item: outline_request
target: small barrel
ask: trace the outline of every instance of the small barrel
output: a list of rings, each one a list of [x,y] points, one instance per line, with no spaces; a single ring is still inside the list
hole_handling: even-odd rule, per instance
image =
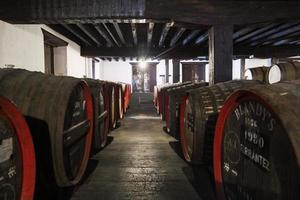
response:
[[[237,91],[228,98],[221,111],[217,122],[214,143],[214,173],[216,184],[216,188],[218,199],[284,199],[295,200],[300,199],[300,192],[299,188],[300,182],[300,143],[299,139],[300,129],[300,80],[295,81],[285,82],[270,85],[258,85],[242,90]]]
[[[255,80],[260,81],[264,83],[269,83],[268,76],[270,68],[271,67],[267,67],[264,66],[260,67],[250,68],[245,71],[245,75],[244,75],[246,80]]]
[[[159,95],[159,111],[160,111],[159,113],[161,114],[162,120],[165,120],[165,108],[168,103],[168,98],[166,94],[167,90],[173,88],[179,87],[180,86],[192,84],[192,82],[190,81],[186,81],[188,82],[181,83],[169,84],[171,85],[163,86],[164,87],[160,88]]]
[[[104,93],[102,85],[100,82],[92,79],[84,79],[87,83],[90,89],[92,95],[94,112],[94,126],[93,131],[94,129],[93,136],[93,152],[96,152],[105,146],[107,141],[107,135],[106,124],[107,112],[105,109],[104,98]]]
[[[31,200],[34,198],[35,182],[36,168],[34,147],[30,131],[25,119],[20,111],[16,107],[15,105],[5,98],[0,96],[0,175],[1,179],[0,184],[0,199],[19,200]]]
[[[193,83],[189,85],[185,85],[174,88],[169,89],[167,90],[168,102],[167,104],[165,114],[166,112],[166,126],[168,131],[171,135],[177,139],[179,139],[179,111],[180,103],[188,90],[190,90],[201,87],[207,86],[208,84],[204,82],[201,82],[197,83]]]
[[[279,63],[272,66],[269,71],[267,75],[267,79],[269,83],[273,84],[274,83],[285,81],[294,80],[300,79],[300,63],[298,62],[286,62],[282,63]]]
[[[246,80],[242,81],[232,81],[221,83],[216,84],[212,86],[204,87],[198,88],[200,89],[195,89],[190,92],[185,104],[186,106],[185,113],[179,113],[184,116],[180,116],[184,122],[184,126],[180,130],[180,140],[183,154],[186,160],[191,163],[196,165],[203,164],[208,164],[212,165],[212,151],[214,132],[215,126],[219,111],[222,107],[224,102],[229,95],[235,90],[241,88],[260,83],[261,82],[255,81],[249,81]]]
[[[77,184],[81,179],[85,171],[89,158],[92,140],[93,124],[93,109],[92,98],[87,84],[81,80],[69,77],[58,77],[50,75],[18,69],[0,69],[0,94],[14,102],[26,118],[28,124],[31,132],[35,147],[37,166],[37,187],[42,190],[47,190],[53,188],[50,185],[61,187],[71,186]]]

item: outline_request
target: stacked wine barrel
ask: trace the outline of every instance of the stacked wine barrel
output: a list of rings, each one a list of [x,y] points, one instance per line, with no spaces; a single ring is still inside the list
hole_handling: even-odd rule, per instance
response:
[[[271,84],[279,82],[293,80],[300,79],[300,62],[283,62],[274,65],[270,67],[262,67],[250,68],[245,71],[245,78],[247,79],[254,80],[258,80],[268,84]]]
[[[105,146],[107,141],[108,127],[108,121],[107,117],[108,113],[107,109],[105,106],[107,102],[107,98],[105,101],[105,91],[103,83],[100,82],[96,80],[90,79],[85,79],[90,89],[92,95],[94,110],[94,118],[93,139],[93,151],[96,152]]]
[[[175,88],[179,86],[188,85],[192,83],[191,81],[186,81],[188,82],[179,83],[169,84],[164,86],[159,89],[158,94],[158,113],[161,114],[162,120],[165,120],[165,114],[166,98],[166,94],[168,89]]]
[[[194,89],[205,86],[207,86],[207,83],[203,82],[198,82],[200,83],[193,83],[176,87],[175,88],[171,88],[167,90],[166,99],[166,104],[165,108],[166,108],[165,114],[166,118],[166,126],[168,131],[171,135],[177,139],[179,139],[179,110],[180,104],[182,100],[188,91]]]
[[[36,186],[39,191],[48,191],[52,189],[56,186],[61,187],[71,186],[77,184],[81,179],[85,171],[89,158],[92,140],[93,120],[93,106],[90,92],[86,83],[78,79],[67,77],[59,77],[47,75],[36,72],[29,72],[25,70],[0,69],[0,95],[4,96],[15,103],[25,117],[30,129],[35,148],[37,164],[37,182]],[[42,198],[41,195],[36,198]]]
[[[214,173],[218,199],[286,199],[293,200],[300,199],[300,192],[299,188],[300,182],[300,116],[300,80],[299,80],[267,85],[258,85],[245,89],[237,91],[225,102],[217,122],[214,143]]]
[[[260,83],[256,81],[232,81],[216,84],[212,86],[202,87],[201,88],[192,90],[186,98],[182,100],[180,110],[180,140],[183,154],[185,159],[189,162],[196,165],[201,164],[212,164],[212,148],[215,126],[218,115],[223,104],[226,99],[234,90],[245,87],[249,86]]]
[[[126,113],[129,106],[130,101],[131,97],[131,86],[130,84],[122,83],[123,99],[123,106],[124,110],[123,108],[124,113]]]
[[[0,199],[25,200],[32,200],[34,196],[36,167],[34,147],[30,131],[26,121],[21,112],[17,109],[15,105],[5,98],[0,96],[0,175],[1,179],[0,184]]]

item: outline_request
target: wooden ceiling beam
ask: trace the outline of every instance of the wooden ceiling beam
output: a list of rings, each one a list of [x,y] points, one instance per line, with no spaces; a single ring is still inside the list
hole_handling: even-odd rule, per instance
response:
[[[182,35],[186,30],[186,28],[179,28],[171,40],[170,45],[172,47],[175,45]]]
[[[159,46],[158,44],[159,47],[163,47],[164,45],[165,40],[170,29],[173,25],[173,23],[169,23],[165,24],[164,28],[163,28],[159,42]]]
[[[117,46],[120,47],[121,46],[114,36],[111,31],[105,23],[102,23],[103,26],[108,33],[109,35]]]
[[[200,30],[194,30],[183,40],[182,45],[184,46],[190,43],[200,32]]]
[[[207,41],[208,41],[208,32],[207,32],[203,34],[198,37],[195,42],[195,45],[199,45]]]
[[[131,27],[132,33],[133,38],[134,46],[138,46],[137,30],[136,24],[135,23],[131,23]]]
[[[254,41],[254,43],[252,43],[252,44],[257,46],[263,44],[261,45],[273,43],[275,41],[281,40],[288,37],[288,35],[296,33],[299,34],[300,30],[300,24],[297,25],[292,27],[290,27],[288,28],[272,35],[271,35],[265,39],[258,41]]]
[[[154,30],[155,23],[150,22],[148,26],[147,37],[147,46],[149,47],[153,46],[150,44],[152,44],[153,32],[153,28]]]
[[[82,36],[69,25],[65,24],[61,24],[61,26],[62,26],[68,31],[78,38],[80,40],[86,45],[92,46],[92,44]]]
[[[122,31],[119,26],[118,23],[114,22],[113,25],[121,41],[123,45],[127,46],[126,42],[123,35]]]
[[[86,3],[86,0],[77,0],[75,4],[73,1],[64,1],[63,4],[52,0],[43,0],[42,3],[39,1],[26,0],[16,1],[0,1],[0,19],[6,21],[13,23],[43,23],[48,20],[63,20],[69,23],[86,23],[93,20],[93,23],[99,23],[104,19],[112,19],[116,18],[123,19],[138,19],[142,21],[145,19],[160,19],[162,20],[171,19],[176,21],[206,25],[221,24],[246,24],[270,21],[292,19],[300,19],[300,14],[299,9],[300,5],[300,1],[281,1],[271,0],[267,1],[251,0],[240,1],[234,0],[223,1],[201,0],[174,0],[170,1],[152,0],[137,0],[133,1],[117,0],[104,1],[93,0],[89,3]]]
[[[284,24],[276,25],[272,27],[272,26],[268,29],[263,28],[264,31],[262,31],[258,34],[257,34],[253,37],[252,37],[245,41],[237,44],[241,45],[245,45],[245,46],[249,45],[254,42],[264,41],[265,40],[270,36],[274,34],[278,33],[291,27],[292,27],[298,23],[288,23]]]
[[[98,39],[92,35],[93,34],[89,32],[91,31],[87,30],[88,29],[84,26],[86,25],[80,24],[76,24],[79,28],[81,30],[94,42],[98,45],[96,46],[102,46],[102,45]]]
[[[179,58],[183,56],[195,57],[202,56],[208,56],[208,48],[198,47],[200,46],[188,47],[179,47],[171,49],[172,48],[152,48],[147,51],[143,51],[147,54],[142,54],[139,48],[122,47],[120,48],[114,47],[108,48],[102,47],[98,48],[92,47],[86,47],[81,48],[81,56],[100,57],[149,57],[158,59],[159,58],[173,56],[173,58]],[[234,47],[233,52],[234,56],[248,56],[253,55],[256,57],[262,57],[266,58],[273,57],[286,57],[291,56],[300,55],[300,46],[294,45],[282,45],[280,46],[271,46],[253,47],[249,46],[243,47]],[[166,52],[163,55],[162,52]]]
[[[106,33],[104,28],[99,24],[98,24],[94,26],[97,31],[106,41],[109,47],[110,45],[110,47],[115,45],[114,44],[113,42]]]

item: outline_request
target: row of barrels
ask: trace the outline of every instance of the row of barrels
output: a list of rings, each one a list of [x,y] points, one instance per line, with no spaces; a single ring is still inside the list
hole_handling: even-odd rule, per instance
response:
[[[0,195],[0,199],[28,200],[35,199],[58,199],[59,191],[63,188],[74,186],[82,180],[91,154],[105,146],[108,132],[114,128],[116,121],[122,118],[125,110],[125,96],[131,96],[125,92],[128,85],[87,79],[83,80],[77,78],[47,75],[37,72],[31,72],[19,69],[0,69]]]
[[[291,62],[283,62],[273,65],[270,67],[261,66],[261,67],[250,68],[245,71],[244,79],[245,77],[245,79],[262,81],[262,82],[267,84],[271,84],[279,82],[293,80],[300,79],[300,62],[295,62],[289,61]]]
[[[166,116],[166,128],[175,138],[178,133],[184,159],[189,163],[195,165],[207,165],[212,171],[214,176],[217,195],[218,199],[299,199],[300,193],[297,187],[300,183],[300,154],[299,150],[300,112],[300,80],[285,81],[270,85],[256,80],[242,80],[240,81],[231,81],[208,86],[203,85],[192,89],[182,85],[168,89],[164,101],[169,113],[170,122]],[[170,102],[174,94],[178,96],[175,110]]]

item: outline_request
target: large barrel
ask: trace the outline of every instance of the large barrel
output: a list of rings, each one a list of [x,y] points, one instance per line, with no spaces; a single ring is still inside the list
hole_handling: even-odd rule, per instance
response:
[[[245,79],[248,80],[256,80],[260,81],[264,83],[269,83],[268,76],[270,68],[271,67],[267,67],[264,66],[260,67],[250,68],[246,69],[245,74]]]
[[[0,97],[0,175],[1,179],[0,184],[0,199],[19,200],[32,200],[34,195],[35,181],[35,175],[36,171],[34,146],[32,140],[29,128],[21,112],[8,100],[6,98]]]
[[[184,126],[181,127],[180,136],[180,140],[183,153],[185,160],[194,164],[212,164],[212,148],[215,126],[219,111],[222,107],[225,100],[234,90],[258,83],[260,83],[256,81],[248,81],[246,80],[242,81],[232,81],[216,84],[215,85],[192,90],[189,95],[185,103],[182,104],[187,106],[181,109],[185,113],[181,112],[181,123],[184,122]]]
[[[36,152],[38,181],[37,187],[47,190],[51,188],[50,183],[56,186],[63,187],[77,184],[81,179],[85,171],[90,153],[92,139],[93,123],[93,108],[91,95],[87,85],[84,81],[69,77],[58,77],[50,75],[18,69],[0,69],[0,94],[13,101],[18,107],[25,117],[30,128],[33,139]]]
[[[300,63],[298,62],[286,62],[282,63],[279,63],[274,65],[270,68],[268,72],[267,77],[268,82],[272,84],[275,83],[283,81],[295,80],[300,79]]]
[[[162,98],[161,93],[160,93],[162,88],[168,86],[172,84],[167,83],[169,84],[157,85],[156,88],[156,92],[155,90],[156,96],[154,96],[154,100],[156,105],[157,114],[161,114],[162,106]]]
[[[207,86],[207,83],[203,82],[198,82],[200,83],[193,83],[189,85],[177,86],[179,87],[169,89],[167,90],[166,105],[165,107],[166,109],[165,113],[166,117],[166,126],[168,131],[171,135],[177,139],[179,139],[179,109],[180,103],[188,90],[189,90],[205,86]]]
[[[116,114],[117,120],[122,119],[123,119],[124,110],[123,105],[123,100],[124,98],[122,88],[122,84],[118,83],[115,83],[116,99]]]
[[[159,113],[161,114],[162,120],[165,120],[165,108],[168,103],[168,99],[165,97],[167,97],[166,93],[167,95],[167,90],[173,88],[175,88],[179,86],[188,85],[193,83],[191,81],[187,81],[187,82],[171,84],[172,85],[162,86],[164,87],[160,88],[159,95],[159,111],[160,111]]]
[[[115,84],[111,82],[105,82],[107,90],[109,97],[109,103],[108,101],[109,107],[109,129],[112,130],[116,127],[117,120],[116,115],[116,97]]]
[[[99,150],[105,146],[107,141],[107,134],[106,125],[107,111],[105,110],[104,99],[104,93],[102,85],[100,82],[92,79],[85,79],[90,89],[92,95],[94,112],[94,118],[93,139],[93,151],[95,152]]]
[[[125,82],[122,86],[123,94],[123,105],[124,113],[126,113],[129,106],[131,93],[131,85],[129,84],[125,84]]]
[[[226,101],[220,114],[217,123],[214,144],[214,173],[217,189],[218,199],[262,199],[284,199],[295,200],[300,199],[300,192],[299,188],[300,182],[300,111],[300,80],[296,81],[286,82],[270,85],[258,85],[245,90],[241,90],[236,92]]]
[[[104,103],[104,110],[105,110],[107,114],[106,113],[106,117],[104,121],[105,133],[105,135],[109,135],[108,134],[110,130],[110,100],[111,94],[109,92],[109,87],[107,83],[108,82],[98,80],[98,82],[99,82],[101,86],[101,90],[103,91]]]

